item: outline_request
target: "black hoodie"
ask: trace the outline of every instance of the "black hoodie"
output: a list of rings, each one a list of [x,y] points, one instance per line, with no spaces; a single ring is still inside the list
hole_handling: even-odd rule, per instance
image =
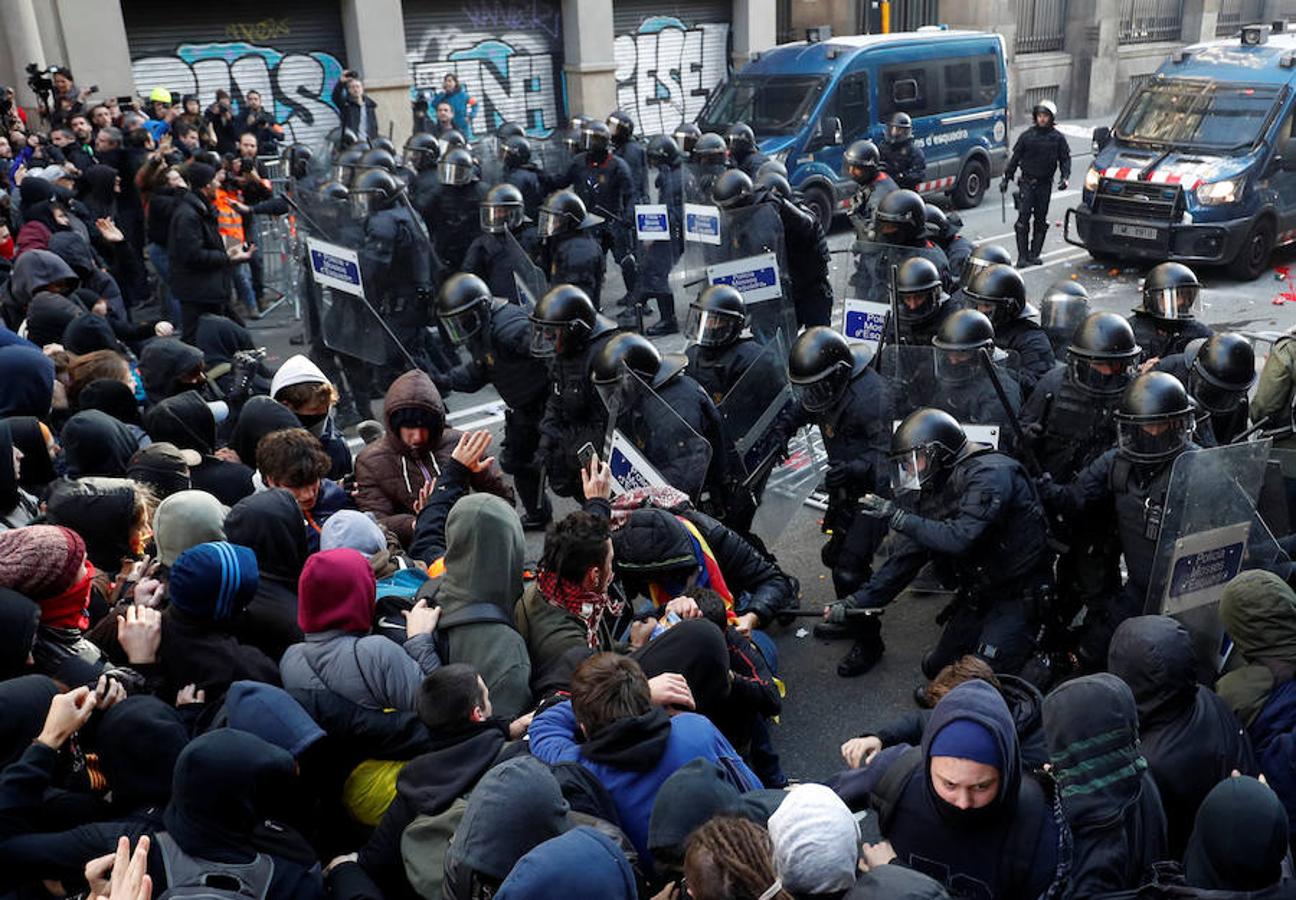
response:
[[[161,338],[149,342],[142,351],[139,362],[139,370],[149,402],[156,403],[186,391],[195,389],[196,385],[183,379],[202,369],[204,364],[202,352],[195,347],[185,343],[177,338]]]
[[[257,557],[260,577],[256,594],[234,626],[241,642],[257,646],[276,663],[287,647],[304,639],[297,622],[297,583],[308,553],[305,530],[300,509],[290,492],[280,488],[255,493],[242,499],[231,508],[224,524],[227,541],[252,548]]]
[[[52,486],[47,502],[47,519],[51,524],[62,525],[75,530],[85,540],[87,555],[96,568],[114,578],[120,570],[123,559],[134,556],[130,541],[131,530],[135,520],[135,490],[131,482],[123,478],[108,478],[95,477],[78,480],[61,479]]]
[[[0,393],[0,416],[30,416],[43,419],[49,416],[52,401],[54,374],[54,364],[37,348],[20,345],[0,346],[0,382],[5,388]]]
[[[103,714],[94,735],[102,772],[107,780],[114,808],[125,812],[142,807],[163,807],[170,800],[173,773],[178,757],[189,741],[189,731],[177,710],[155,697],[138,694],[123,700]]]
[[[20,675],[29,670],[28,662],[37,631],[40,615],[40,608],[27,597],[8,588],[0,588],[0,681]]]
[[[79,302],[55,292],[42,291],[35,294],[27,311],[27,335],[29,340],[41,347],[60,341],[68,328],[74,320],[87,314],[86,310]]]
[[[75,414],[66,422],[60,435],[68,476],[74,478],[89,476],[125,477],[130,460],[139,447],[135,437],[124,423],[96,409],[87,409]]]
[[[48,484],[57,477],[53,461],[50,457],[40,420],[33,416],[14,416],[4,420],[9,426],[13,443],[23,454],[20,470],[19,483],[23,488],[37,495],[43,495]]]
[[[149,409],[144,418],[145,427],[152,440],[169,442],[182,449],[191,449],[201,454],[203,459],[200,465],[191,469],[191,479],[194,489],[206,491],[214,496],[224,505],[231,506],[253,493],[253,469],[242,464],[225,461],[212,455],[216,448],[216,421],[199,392],[190,390],[162,401]]]
[[[244,464],[256,468],[256,448],[261,438],[275,431],[291,428],[300,428],[301,424],[294,413],[281,404],[266,396],[258,396],[250,398],[240,412],[229,442],[231,448],[237,453]]]
[[[101,378],[90,382],[77,395],[77,406],[79,410],[99,410],[117,421],[142,429],[142,420],[139,407],[133,391],[122,382],[114,379]]]
[[[1140,749],[1157,784],[1167,820],[1170,858],[1181,859],[1200,804],[1215,785],[1236,770],[1249,776],[1258,773],[1249,738],[1225,702],[1209,688],[1198,684],[1196,661],[1189,633],[1176,620],[1160,616],[1141,616],[1125,620],[1115,632],[1109,649],[1108,670],[1123,680],[1132,691],[1139,713]]]

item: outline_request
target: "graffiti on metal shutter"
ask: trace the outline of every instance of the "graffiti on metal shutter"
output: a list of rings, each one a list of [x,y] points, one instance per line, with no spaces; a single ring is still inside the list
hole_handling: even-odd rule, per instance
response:
[[[729,69],[728,48],[729,25],[725,23],[704,23],[688,26],[676,17],[656,16],[644,19],[636,32],[618,35],[614,43],[618,107],[636,119],[638,133],[646,135],[669,133],[681,122],[694,120],[711,93],[725,78]]]
[[[183,44],[178,46],[174,55],[145,57],[133,60],[132,66],[137,92],[145,96],[155,87],[164,87],[176,94],[196,94],[204,108],[214,101],[217,89],[229,91],[237,106],[249,91],[256,90],[265,98],[273,97],[273,103],[265,103],[285,130],[285,141],[316,143],[341,120],[331,101],[331,93],[344,68],[333,55],[324,52],[290,53],[242,41]]]
[[[561,74],[561,12],[557,0],[497,0],[493,2],[465,3],[462,8],[462,24],[459,28],[431,27],[416,35],[407,34],[407,51],[413,93],[430,101],[441,91],[444,74],[453,71],[466,91],[477,100],[469,121],[475,138],[491,133],[506,121],[522,124],[530,136],[545,137],[562,124],[564,102]]]

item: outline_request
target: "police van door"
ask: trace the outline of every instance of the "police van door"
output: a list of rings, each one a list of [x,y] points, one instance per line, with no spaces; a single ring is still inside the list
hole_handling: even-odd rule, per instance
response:
[[[1296,140],[1292,132],[1296,129],[1296,107],[1283,115],[1272,143],[1274,150],[1268,165],[1268,173],[1264,181],[1272,192],[1279,215],[1278,243],[1289,243],[1296,239]]]
[[[842,172],[843,152],[852,142],[868,137],[870,122],[869,76],[866,70],[847,73],[838,81],[831,96],[823,106],[819,121],[808,137],[807,150],[797,162],[802,163],[813,161],[830,169],[837,175],[833,205],[838,208],[853,194],[855,186]],[[826,120],[833,117],[839,118],[842,129],[842,141],[838,144],[819,137],[822,133],[821,126]]]

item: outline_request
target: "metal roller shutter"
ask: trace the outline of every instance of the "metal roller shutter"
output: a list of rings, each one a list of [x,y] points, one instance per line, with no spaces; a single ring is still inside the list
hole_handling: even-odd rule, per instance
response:
[[[338,0],[278,0],[272,7],[250,0],[225,0],[218,4],[178,4],[171,0],[131,0],[122,6],[137,91],[145,96],[156,86],[181,94],[196,93],[204,107],[214,101],[217,89],[229,90],[237,108],[245,92],[256,89],[284,127],[286,140],[314,143],[340,121],[330,96],[345,67],[345,46]]]
[[[471,122],[475,138],[494,131],[503,121],[521,122],[530,134],[542,137],[561,125],[566,116],[562,75],[563,57],[560,4],[525,4],[528,14],[500,16],[495,3],[463,4],[446,0],[405,0],[403,7],[407,60],[413,85],[430,96],[440,91],[445,72],[453,71],[477,103]]]
[[[635,118],[640,135],[668,133],[683,121],[694,121],[713,89],[727,77],[730,69],[730,27],[732,3],[726,0],[615,0],[613,14],[615,37],[614,50],[618,106]]]

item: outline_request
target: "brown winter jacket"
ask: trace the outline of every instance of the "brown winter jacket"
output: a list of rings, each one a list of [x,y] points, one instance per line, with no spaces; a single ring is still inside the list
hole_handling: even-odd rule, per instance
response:
[[[388,389],[384,402],[384,417],[388,428],[384,438],[364,448],[355,460],[355,474],[357,487],[356,502],[362,511],[373,513],[381,524],[396,534],[405,547],[411,542],[415,518],[413,507],[424,482],[420,461],[434,479],[448,461],[461,435],[460,431],[445,426],[446,412],[441,396],[430,378],[423,371],[411,370],[398,377]],[[437,424],[433,431],[434,452],[417,454],[400,442],[398,429],[391,426],[391,417],[397,410],[416,408],[432,413]],[[492,493],[513,504],[515,494],[496,463],[487,470],[471,476],[471,488]]]

